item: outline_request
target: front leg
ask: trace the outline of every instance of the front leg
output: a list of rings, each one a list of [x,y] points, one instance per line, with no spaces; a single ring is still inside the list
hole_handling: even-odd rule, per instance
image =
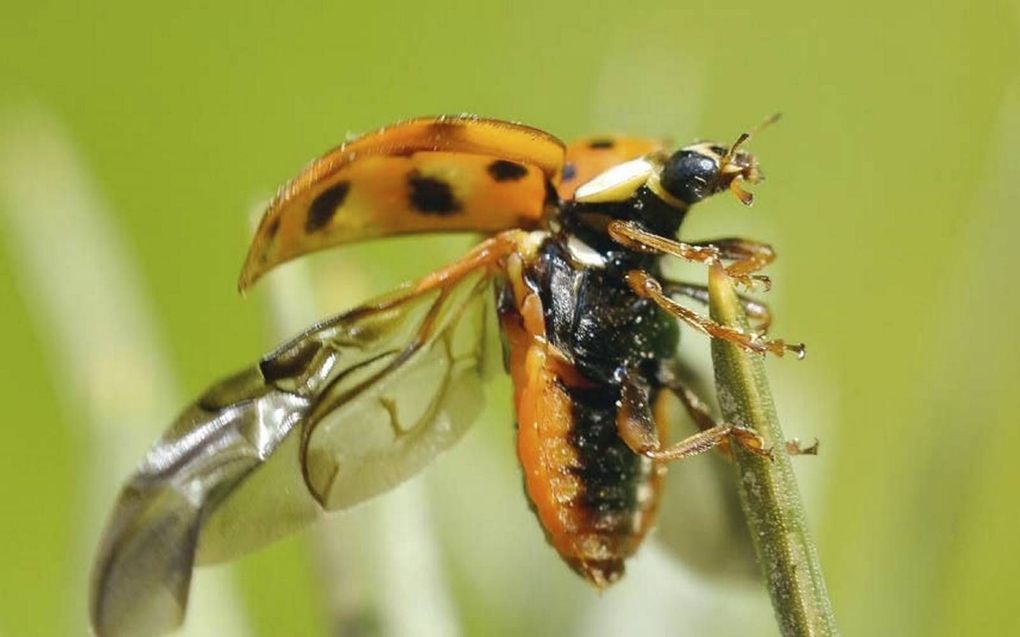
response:
[[[771,281],[767,276],[753,274],[775,261],[776,255],[774,249],[768,244],[748,239],[729,237],[703,241],[693,242],[689,245],[703,248],[714,247],[719,251],[719,258],[732,261],[725,269],[727,274],[737,282],[748,288],[753,287],[753,281],[761,282],[764,286],[766,291],[771,287]]]
[[[713,264],[718,262],[721,256],[719,248],[709,245],[701,246],[671,240],[654,233],[648,232],[635,222],[615,220],[608,225],[608,233],[613,240],[630,249],[648,253],[668,254],[687,261],[708,264]]]
[[[608,233],[615,241],[631,249],[652,253],[668,254],[687,261],[702,263],[710,265],[725,260],[734,261],[726,269],[727,274],[739,284],[749,289],[754,287],[755,282],[761,282],[767,291],[772,282],[766,276],[753,274],[775,260],[775,252],[768,244],[737,238],[722,238],[717,240],[688,243],[672,240],[647,231],[635,222],[618,220],[610,223],[608,227]]]

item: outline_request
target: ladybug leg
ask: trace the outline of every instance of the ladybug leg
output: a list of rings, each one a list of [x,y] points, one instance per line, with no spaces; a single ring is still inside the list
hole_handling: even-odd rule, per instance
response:
[[[718,262],[721,255],[718,247],[711,245],[698,246],[693,244],[671,240],[643,229],[640,225],[633,222],[616,220],[609,223],[608,232],[611,238],[618,243],[631,249],[649,253],[658,253],[669,254],[684,260],[700,263],[709,264]]]
[[[527,232],[520,230],[508,230],[493,236],[478,244],[463,257],[457,261],[439,270],[435,271],[418,281],[414,289],[415,294],[432,289],[446,287],[467,275],[482,268],[491,269],[505,269],[508,257],[514,254],[527,255],[534,251],[534,243]]]
[[[681,305],[667,295],[659,282],[646,272],[639,270],[632,270],[626,276],[626,281],[633,291],[639,296],[650,299],[660,307],[683,321],[695,329],[711,337],[723,339],[748,351],[760,353],[771,353],[782,357],[786,351],[793,351],[799,359],[804,357],[805,351],[803,344],[788,344],[779,339],[768,339],[757,333],[750,333],[734,328],[722,325]]]
[[[742,308],[752,323],[755,331],[760,334],[766,334],[772,322],[772,316],[769,305],[743,295],[738,295]],[[663,293],[671,297],[686,297],[706,305],[709,301],[708,287],[704,285],[686,282],[663,280],[662,285]]]
[[[820,443],[816,437],[811,445],[804,446],[798,438],[793,438],[784,442],[786,450],[789,455],[818,455]]]
[[[680,381],[670,369],[665,368],[657,381],[661,386],[676,395],[700,431],[663,449],[658,436],[649,401],[650,392],[648,383],[640,375],[627,372],[622,373],[621,397],[616,422],[619,435],[632,451],[655,460],[671,461],[693,456],[717,447],[726,455],[730,454],[730,442],[735,441],[754,454],[771,458],[772,450],[766,449],[760,435],[751,429],[718,422],[704,402],[689,388]],[[816,439],[810,446],[803,446],[796,438],[785,442],[785,450],[790,455],[817,455],[819,443]]]
[[[723,423],[717,423],[703,403],[688,389],[678,384],[666,386],[678,396],[690,413],[701,431],[664,448],[658,436],[649,401],[649,384],[638,374],[624,372],[621,388],[620,405],[616,420],[617,429],[621,439],[636,453],[657,461],[672,461],[690,457],[721,446],[725,449],[732,439],[751,452],[764,457],[771,457],[771,450],[765,449],[763,439],[751,429]]]
[[[737,282],[749,289],[753,287],[754,282],[761,282],[766,292],[771,286],[771,281],[767,276],[754,274],[774,261],[776,257],[774,249],[768,244],[746,239],[730,237],[704,241],[693,242],[689,245],[704,248],[712,246],[719,250],[719,258],[733,261],[730,265],[726,267],[727,274]]]
[[[723,238],[719,240],[688,243],[672,240],[647,231],[634,222],[616,220],[610,223],[608,227],[609,235],[617,242],[629,248],[646,252],[668,254],[684,260],[700,263],[711,264],[724,260],[734,261],[726,269],[727,274],[739,284],[749,289],[753,288],[756,282],[763,284],[766,290],[772,285],[770,279],[762,275],[753,274],[770,263],[775,259],[775,252],[768,244],[737,238]]]
[[[707,406],[696,393],[680,381],[672,371],[668,370],[661,375],[660,382],[678,398],[698,428],[702,431],[708,431],[715,427],[720,426]],[[786,452],[790,455],[818,455],[819,442],[816,438],[811,445],[805,446],[797,439],[793,438],[785,442]],[[724,440],[720,445],[720,450],[729,454],[728,441]]]
[[[692,435],[664,449],[639,452],[651,459],[661,461],[674,461],[697,455],[722,445],[728,445],[730,441],[734,440],[750,452],[763,457],[772,458],[772,450],[764,448],[764,441],[754,430],[733,425],[720,424],[711,428]],[[728,446],[721,449],[728,450]]]

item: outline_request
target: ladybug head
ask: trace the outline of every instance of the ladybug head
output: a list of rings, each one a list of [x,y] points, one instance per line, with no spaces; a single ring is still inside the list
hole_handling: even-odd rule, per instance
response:
[[[751,137],[752,133],[745,132],[729,147],[712,142],[699,142],[678,150],[664,161],[659,177],[659,182],[665,193],[688,206],[718,192],[729,190],[747,206],[753,202],[753,195],[740,187],[740,182],[757,183],[763,178],[757,161],[753,155],[740,148]],[[755,133],[778,119],[778,113],[757,127]]]
[[[712,142],[703,142],[684,147],[669,157],[663,165],[659,178],[661,186],[668,194],[687,205],[693,204],[713,194],[728,189],[744,203],[750,205],[753,200],[752,194],[740,188],[740,182],[757,183],[763,178],[755,156],[737,148],[745,140],[744,136],[735,144],[728,148]]]

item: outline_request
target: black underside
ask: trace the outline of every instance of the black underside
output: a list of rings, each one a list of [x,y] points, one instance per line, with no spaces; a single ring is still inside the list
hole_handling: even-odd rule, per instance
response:
[[[616,521],[629,523],[630,517],[613,514],[628,514],[636,510],[638,487],[642,480],[642,460],[618,437],[616,421],[623,370],[650,386],[654,395],[658,390],[660,362],[673,358],[677,347],[679,331],[676,319],[650,301],[637,296],[624,281],[626,273],[637,268],[659,276],[658,257],[629,251],[584,232],[574,233],[565,229],[541,246],[539,258],[529,273],[539,292],[545,313],[547,335],[551,343],[570,357],[578,371],[593,384],[589,388],[566,387],[573,405],[573,427],[568,439],[579,455],[580,465],[575,471],[584,486],[582,501],[587,511],[604,524],[611,525]],[[572,234],[584,240],[607,259],[603,268],[578,263],[571,256],[566,243]]]
[[[567,439],[578,454],[579,468],[573,470],[584,486],[582,501],[585,510],[597,518],[605,519],[619,513],[627,514],[635,510],[637,487],[640,483],[642,471],[641,458],[630,450],[618,435],[615,421],[617,409],[615,404],[620,390],[612,385],[581,389],[566,389],[572,401],[574,425]]]
[[[544,308],[547,333],[551,343],[569,356],[580,371],[591,380],[607,384],[617,384],[620,369],[634,369],[651,373],[657,368],[658,361],[671,358],[677,349],[678,327],[675,319],[649,300],[637,296],[624,281],[626,273],[635,269],[641,269],[653,275],[659,274],[658,261],[646,255],[617,254],[604,269],[576,264],[566,248],[566,236],[552,238],[542,246],[539,259],[532,272]]]

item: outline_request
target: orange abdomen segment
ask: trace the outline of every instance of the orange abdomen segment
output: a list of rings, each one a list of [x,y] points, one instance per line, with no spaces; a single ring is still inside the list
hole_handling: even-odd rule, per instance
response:
[[[528,334],[517,314],[503,316],[503,328],[508,338],[517,422],[517,451],[524,475],[525,489],[548,540],[570,566],[600,589],[622,576],[625,559],[636,550],[654,520],[663,468],[631,452],[615,433],[613,387],[597,386],[583,377],[545,339]],[[605,401],[605,413],[597,413],[577,404],[580,396],[594,395]]]

